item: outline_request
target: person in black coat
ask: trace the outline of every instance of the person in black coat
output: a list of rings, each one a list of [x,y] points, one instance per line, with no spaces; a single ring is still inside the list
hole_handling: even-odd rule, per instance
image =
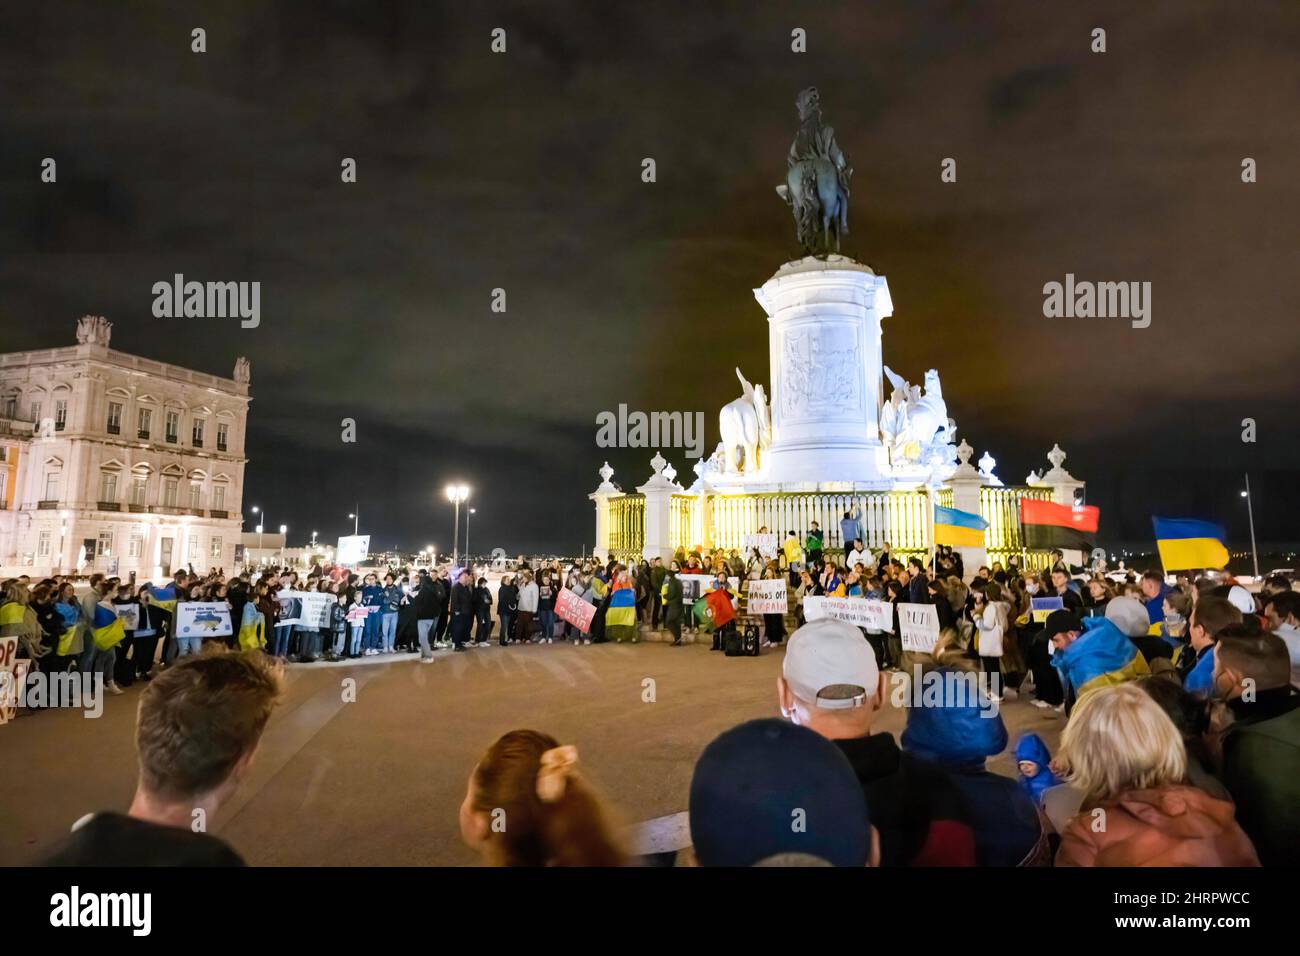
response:
[[[509,641],[518,607],[519,592],[513,575],[505,575],[498,590],[497,612],[501,625],[500,645],[505,646]]]
[[[473,605],[477,623],[475,642],[480,646],[487,646],[492,630],[492,623],[491,614],[493,601],[486,578],[479,578],[477,584],[473,590]]]
[[[469,571],[461,571],[456,582],[452,588],[449,602],[451,618],[450,633],[454,650],[458,652],[465,650],[465,646],[469,639],[474,617],[473,589],[471,583],[471,577]]]

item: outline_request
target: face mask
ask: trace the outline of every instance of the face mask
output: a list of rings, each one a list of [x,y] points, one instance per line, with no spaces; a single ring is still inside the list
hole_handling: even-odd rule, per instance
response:
[[[1170,625],[1176,626],[1180,625],[1184,622],[1184,618],[1179,614],[1175,612],[1171,612],[1166,615],[1166,622]]]
[[[1027,592],[1032,595],[1038,593],[1038,587],[1037,583],[1031,582],[1026,587]]]

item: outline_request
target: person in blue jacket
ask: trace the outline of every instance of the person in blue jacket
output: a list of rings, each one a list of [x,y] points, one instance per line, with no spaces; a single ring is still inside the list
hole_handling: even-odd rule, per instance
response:
[[[977,866],[1051,865],[1047,833],[1035,803],[1015,781],[986,770],[985,759],[1005,750],[1008,740],[1006,728],[992,701],[981,696],[974,673],[943,666],[923,674],[922,685],[939,680],[943,689],[941,703],[908,707],[907,725],[901,737],[903,751],[942,768],[965,799],[975,833]]]
[[[1019,782],[1021,787],[1034,801],[1036,805],[1041,806],[1044,792],[1061,782],[1050,768],[1051,754],[1045,742],[1036,734],[1031,733],[1023,736],[1017,744],[1015,754],[1020,775]]]

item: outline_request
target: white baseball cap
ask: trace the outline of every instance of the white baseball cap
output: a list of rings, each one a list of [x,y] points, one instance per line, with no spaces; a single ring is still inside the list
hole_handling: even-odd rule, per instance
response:
[[[825,709],[846,709],[863,705],[877,693],[879,671],[874,650],[857,627],[845,622],[824,618],[806,624],[796,630],[789,640],[783,663],[783,677],[797,698]],[[824,698],[819,696],[824,689],[836,685],[845,685],[863,688],[863,695],[846,698]]]

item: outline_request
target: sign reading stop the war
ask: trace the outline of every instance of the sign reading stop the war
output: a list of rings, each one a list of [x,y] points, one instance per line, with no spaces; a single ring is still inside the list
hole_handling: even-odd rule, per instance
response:
[[[581,632],[585,634],[589,632],[596,608],[571,589],[565,588],[558,593],[556,605],[556,613],[561,619],[577,628]]]

